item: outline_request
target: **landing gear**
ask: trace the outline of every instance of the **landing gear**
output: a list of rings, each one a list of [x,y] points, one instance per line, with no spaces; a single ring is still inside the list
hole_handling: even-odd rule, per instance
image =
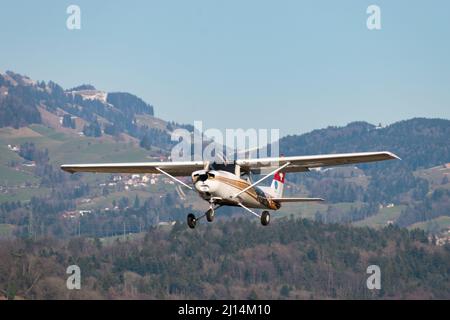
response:
[[[263,211],[261,217],[261,223],[263,226],[267,226],[269,224],[270,220],[270,213],[267,211]]]
[[[206,216],[206,218],[208,222],[212,222],[214,220],[215,214],[215,210],[219,208],[222,205],[219,205],[215,207],[211,206],[209,210],[203,215],[197,218],[196,218],[194,214],[190,213],[187,217],[187,223],[190,228],[193,229],[195,228],[198,221]]]
[[[190,228],[193,229],[195,228],[197,221],[197,220],[194,214],[190,213],[189,215],[188,213],[187,219],[187,223]]]
[[[208,222],[212,222],[213,221],[215,216],[215,212],[213,208],[210,208],[206,213],[206,218]]]
[[[267,211],[263,211],[261,215],[258,214],[245,206],[241,203],[238,203],[239,206],[251,213],[259,218],[260,218],[261,223],[263,226],[267,226],[269,224],[270,220],[270,213]]]

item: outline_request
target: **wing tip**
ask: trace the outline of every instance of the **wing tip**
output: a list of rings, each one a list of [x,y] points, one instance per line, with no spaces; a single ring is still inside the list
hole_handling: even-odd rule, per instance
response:
[[[62,165],[61,164],[60,169],[64,171],[72,174],[75,173],[75,170],[72,169],[70,165]]]
[[[389,155],[391,159],[402,160],[400,157],[393,153],[388,151],[385,151],[385,153]]]

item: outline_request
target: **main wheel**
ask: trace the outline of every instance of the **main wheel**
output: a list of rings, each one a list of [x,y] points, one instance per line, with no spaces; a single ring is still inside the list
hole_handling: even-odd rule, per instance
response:
[[[188,213],[187,219],[187,223],[190,228],[193,229],[195,228],[197,220],[194,214],[190,213],[189,215]]]
[[[208,222],[212,222],[214,220],[215,214],[214,210],[211,207],[206,213],[206,217]]]
[[[269,224],[270,220],[270,213],[267,211],[263,211],[261,217],[261,223],[263,226],[267,226]]]

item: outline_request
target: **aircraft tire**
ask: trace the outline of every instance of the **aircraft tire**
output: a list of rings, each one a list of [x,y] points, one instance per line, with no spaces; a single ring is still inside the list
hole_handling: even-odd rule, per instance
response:
[[[215,213],[213,209],[209,209],[206,213],[206,217],[208,222],[213,222],[215,215]]]
[[[196,225],[197,220],[194,214],[190,213],[189,215],[188,213],[187,219],[187,223],[189,227],[189,228],[194,229]]]
[[[263,226],[267,226],[270,222],[270,213],[267,211],[263,211],[261,217],[261,223]]]

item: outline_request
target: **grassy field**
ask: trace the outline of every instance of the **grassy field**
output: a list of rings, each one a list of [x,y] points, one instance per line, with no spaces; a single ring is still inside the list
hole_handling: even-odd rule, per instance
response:
[[[67,137],[64,133],[55,131],[54,129],[41,125],[30,125],[30,129],[38,133],[42,136],[47,138],[50,139],[63,142],[67,141]]]
[[[117,204],[120,198],[125,197],[130,200],[130,206],[133,206],[136,195],[140,198],[141,204],[147,199],[151,197],[163,196],[170,192],[175,192],[175,185],[167,184],[160,184],[156,185],[147,185],[146,187],[142,187],[136,188],[132,187],[128,190],[114,192],[112,189],[109,194],[105,196],[99,196],[92,198],[90,202],[86,203],[79,203],[77,206],[77,210],[101,209],[108,208],[112,208],[112,202],[115,200]]]
[[[381,228],[386,226],[389,220],[394,221],[400,216],[401,212],[405,207],[404,205],[400,205],[390,208],[384,208],[379,211],[376,215],[372,216],[360,221],[353,223],[353,225],[362,227],[366,226],[374,228]]]
[[[6,141],[2,141],[0,137],[0,165],[7,165],[12,161],[21,161],[22,159],[17,153],[8,149]]]
[[[133,206],[134,201],[136,196],[137,195],[142,202],[149,197],[149,192],[145,190],[131,190],[133,191],[113,192],[106,196],[102,196],[93,198],[91,202],[87,203],[79,204],[76,209],[84,210],[93,209],[97,209],[112,208],[112,203],[114,200],[118,203],[119,199],[123,197],[129,198],[130,202],[130,206]]]
[[[49,149],[51,156],[52,162],[58,165],[64,163],[114,162],[141,161],[146,161],[148,155],[146,151],[131,144],[127,143],[103,141],[90,138],[83,138],[79,139],[72,139],[62,144],[56,145]]]
[[[37,183],[38,179],[30,173],[25,171],[19,171],[9,167],[3,166],[5,165],[0,165],[0,185],[5,186],[15,186],[20,185],[27,182],[32,184]]]
[[[101,243],[104,245],[111,245],[115,243],[117,241],[131,241],[135,240],[142,239],[145,237],[146,232],[142,232],[140,233],[128,233],[124,235],[120,235],[100,238]]]
[[[428,232],[435,233],[437,233],[445,229],[450,228],[450,217],[448,216],[441,216],[434,219],[428,221],[422,222],[418,222],[409,226],[408,229],[412,230],[413,229],[422,229]]]
[[[9,128],[4,128],[0,129],[0,150],[2,153],[0,164],[7,164],[8,161],[21,159],[17,154],[7,149],[7,144],[14,144],[19,145],[26,142],[34,142],[38,148],[45,148],[49,150],[51,161],[56,165],[69,162],[87,162],[106,161],[110,162],[131,161],[145,161],[148,157],[148,152],[132,143],[121,142],[117,142],[107,139],[100,139],[85,137],[71,136],[42,125],[32,125],[26,129],[16,130]]]
[[[39,187],[41,188],[23,188],[11,190],[7,193],[0,193],[0,203],[10,201],[28,201],[34,196],[43,196],[47,194],[51,191],[49,188],[45,188]]]
[[[40,138],[40,135],[29,129],[17,130],[10,128],[0,128],[0,185],[7,186],[13,186],[20,185],[26,182],[33,183],[37,183],[37,178],[30,173],[24,170],[18,171],[8,165],[13,161],[20,163],[24,161],[17,153],[8,148],[8,144],[14,145],[18,139],[32,139]]]
[[[18,171],[8,166],[11,161],[16,161],[21,164],[24,160],[16,152],[9,150],[8,145],[18,145],[28,142],[34,142],[38,148],[46,148],[49,152],[51,164],[57,167],[61,164],[65,163],[102,162],[117,162],[148,161],[148,152],[144,149],[137,147],[135,143],[129,142],[116,142],[109,138],[101,139],[82,137],[67,134],[42,125],[32,125],[17,130],[12,128],[0,128],[0,185],[7,186],[19,186],[26,182],[33,184],[39,183],[39,179],[32,174],[22,170]],[[0,202],[7,201],[14,201],[18,200],[25,201],[36,195],[44,195],[48,190],[44,189],[40,190],[32,189],[15,189],[6,194],[0,194]],[[105,181],[109,176],[109,174],[84,174],[82,179],[86,182],[97,184]]]

